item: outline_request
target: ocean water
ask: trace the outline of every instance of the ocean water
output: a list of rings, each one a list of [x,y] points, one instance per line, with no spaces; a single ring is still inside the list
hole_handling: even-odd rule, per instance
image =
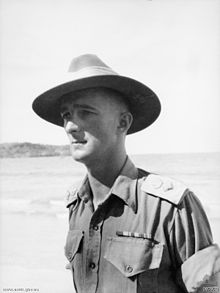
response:
[[[1,212],[6,213],[23,214],[27,215],[42,214],[46,216],[52,216],[61,217],[64,213],[66,189],[72,184],[78,185],[83,178],[86,172],[83,165],[73,161],[71,157],[41,157],[39,158],[26,158],[4,159],[0,159],[0,174],[1,178],[0,185],[0,196]],[[210,217],[220,217],[220,153],[204,153],[202,154],[165,154],[141,155],[131,156],[134,163],[139,167],[149,171],[167,176],[172,177],[185,183],[187,187],[191,188],[202,201],[206,207]]]
[[[85,168],[80,164],[73,161],[71,157],[43,157],[39,158],[24,158],[0,159],[0,273],[0,289],[7,288],[38,288],[40,293],[48,292],[61,293],[73,292],[73,286],[70,272],[65,269],[66,260],[63,249],[68,228],[68,212],[65,207],[66,189],[73,184],[78,185],[86,173]],[[175,178],[185,183],[200,199],[209,218],[215,242],[220,243],[220,153],[209,153],[207,154],[154,154],[130,156],[134,163],[139,167],[151,172]]]

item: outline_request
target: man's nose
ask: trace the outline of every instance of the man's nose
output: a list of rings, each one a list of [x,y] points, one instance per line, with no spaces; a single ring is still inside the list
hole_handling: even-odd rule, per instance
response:
[[[67,121],[64,127],[66,132],[70,134],[74,132],[80,131],[79,130],[79,125],[75,122],[71,120],[70,120],[68,121]]]

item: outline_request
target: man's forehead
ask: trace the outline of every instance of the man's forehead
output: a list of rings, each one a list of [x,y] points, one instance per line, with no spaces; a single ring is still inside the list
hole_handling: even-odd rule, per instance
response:
[[[100,99],[103,100],[103,103],[107,103],[107,99],[105,98],[106,99],[101,98],[104,96],[97,90],[98,91],[94,91],[82,90],[84,91],[77,92],[73,92],[63,96],[61,102],[61,111],[63,108],[70,107],[75,107],[75,106],[79,107],[80,105],[83,106],[90,108],[94,108],[97,106],[101,106],[100,101]]]
[[[122,103],[122,95],[113,90],[106,88],[89,88],[91,89],[86,89],[74,92],[69,93],[63,96],[61,100],[61,110],[69,106],[73,106],[82,104],[83,105],[87,107],[95,108],[104,106],[108,104]]]

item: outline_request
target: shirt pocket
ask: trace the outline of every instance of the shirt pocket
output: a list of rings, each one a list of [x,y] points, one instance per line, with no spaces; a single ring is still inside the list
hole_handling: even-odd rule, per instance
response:
[[[74,258],[77,252],[79,251],[81,242],[83,238],[83,232],[79,230],[69,230],[66,240],[66,243],[64,249],[66,258],[71,262]]]
[[[157,281],[158,271],[161,263],[163,251],[163,244],[156,244],[152,241],[147,239],[143,239],[130,237],[120,237],[116,238],[112,238],[108,238],[107,241],[106,249],[104,254],[104,258],[109,262],[119,271],[125,276],[128,281],[126,283],[125,288],[129,288],[129,280],[132,279],[135,281],[136,290],[142,292],[142,290],[148,292],[158,292],[158,279]],[[127,289],[127,292],[134,292],[131,290]]]

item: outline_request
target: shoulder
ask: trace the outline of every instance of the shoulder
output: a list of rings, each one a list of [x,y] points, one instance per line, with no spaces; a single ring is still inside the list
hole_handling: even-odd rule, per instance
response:
[[[167,177],[155,174],[149,174],[148,176],[144,177],[142,182],[141,185],[141,190],[146,193],[160,198],[169,202],[175,205],[178,205],[184,197],[188,190],[185,184],[179,181],[172,178]]]
[[[75,186],[71,186],[67,189],[65,197],[65,204],[67,208],[68,208],[77,201],[78,197],[78,190]]]

